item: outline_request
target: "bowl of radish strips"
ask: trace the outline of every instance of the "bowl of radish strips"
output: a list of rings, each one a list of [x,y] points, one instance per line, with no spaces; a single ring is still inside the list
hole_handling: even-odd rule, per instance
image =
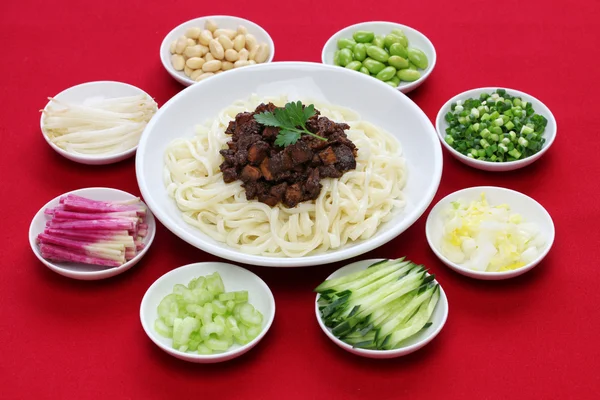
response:
[[[111,277],[126,271],[138,263],[147,251],[153,241],[156,229],[155,219],[149,209],[138,197],[118,189],[96,187],[81,189],[66,193],[53,199],[38,211],[30,224],[29,239],[32,250],[41,262],[56,273],[70,278],[82,280],[97,280]]]

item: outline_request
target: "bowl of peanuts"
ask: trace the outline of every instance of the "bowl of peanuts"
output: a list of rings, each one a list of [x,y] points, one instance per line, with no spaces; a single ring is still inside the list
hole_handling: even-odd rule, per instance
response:
[[[251,65],[272,62],[275,50],[273,41],[269,34],[260,26],[248,20],[238,17],[221,15],[197,18],[186,22],[173,29],[164,39],[160,48],[160,56],[162,64],[170,75],[177,81],[186,86],[229,70]]]

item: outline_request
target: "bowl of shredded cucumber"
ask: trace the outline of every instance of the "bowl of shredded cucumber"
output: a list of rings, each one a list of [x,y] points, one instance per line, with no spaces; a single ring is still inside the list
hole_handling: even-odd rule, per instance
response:
[[[148,289],[141,302],[140,315],[142,326],[148,336],[159,348],[178,359],[198,363],[213,363],[225,361],[238,357],[253,348],[264,336],[272,324],[275,313],[274,297],[265,282],[252,272],[234,265],[217,262],[205,262],[186,265],[171,271],[161,277]]]
[[[554,241],[555,229],[551,216],[540,203],[522,193],[505,188],[491,187],[470,187],[453,193],[440,200],[431,211],[426,221],[426,237],[431,248],[438,258],[450,268],[463,275],[482,280],[502,280],[522,275],[540,263],[550,250]]]
[[[448,315],[448,303],[445,293],[433,275],[428,273],[427,269],[404,258],[391,260],[387,259],[362,260],[338,269],[314,290],[318,293],[315,303],[315,311],[318,323],[323,331],[336,345],[349,352],[363,357],[383,359],[404,356],[420,349],[436,337],[443,327]]]
[[[446,102],[439,111],[436,120],[436,129],[442,144],[455,158],[472,167],[488,171],[509,171],[527,166],[539,159],[553,145],[557,132],[557,122],[547,106],[535,97],[513,89],[486,87],[467,91],[457,95]]]

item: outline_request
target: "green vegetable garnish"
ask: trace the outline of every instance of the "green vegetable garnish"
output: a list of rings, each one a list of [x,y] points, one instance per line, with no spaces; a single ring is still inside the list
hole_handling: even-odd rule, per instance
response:
[[[315,114],[314,104],[309,105],[303,108],[301,101],[296,102],[289,102],[282,108],[275,109],[274,112],[264,112],[254,116],[256,121],[263,125],[280,128],[280,131],[275,141],[275,145],[286,147],[297,142],[303,134],[310,135],[320,140],[327,141],[327,139],[311,132],[306,127],[307,120]]]
[[[484,161],[501,162],[520,160],[528,157],[540,151],[545,141],[543,134],[547,124],[547,119],[541,115],[535,113],[531,103],[509,94],[504,89],[499,89],[491,94],[483,93],[476,99],[468,99],[463,102],[456,102],[451,105],[451,111],[446,114],[445,118],[449,125],[446,131],[445,141],[452,147],[468,157]]]

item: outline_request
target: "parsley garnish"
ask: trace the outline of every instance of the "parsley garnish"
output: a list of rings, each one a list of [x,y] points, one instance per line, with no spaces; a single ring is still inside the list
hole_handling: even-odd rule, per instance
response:
[[[310,135],[326,142],[327,139],[311,132],[306,127],[307,120],[315,114],[314,105],[310,105],[303,108],[302,102],[298,101],[296,103],[292,102],[287,103],[284,108],[278,108],[271,112],[264,112],[254,116],[256,121],[263,125],[280,128],[279,133],[275,141],[275,145],[286,147],[297,142],[303,134]]]

